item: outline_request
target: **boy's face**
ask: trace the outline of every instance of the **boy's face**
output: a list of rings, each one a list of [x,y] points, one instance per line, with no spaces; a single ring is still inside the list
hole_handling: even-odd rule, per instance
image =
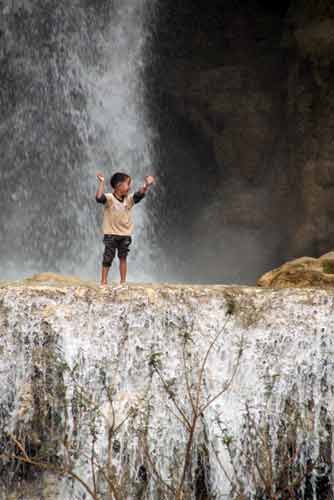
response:
[[[131,185],[131,178],[127,178],[126,180],[122,182],[117,185],[117,192],[121,195],[127,195],[130,189]]]

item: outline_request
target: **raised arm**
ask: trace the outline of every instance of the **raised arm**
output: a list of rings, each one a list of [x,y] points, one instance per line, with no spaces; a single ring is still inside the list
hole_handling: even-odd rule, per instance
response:
[[[105,187],[105,178],[103,174],[99,172],[98,171],[97,176],[99,183],[98,189],[96,193],[96,201],[99,203],[106,203],[106,197],[104,193]]]
[[[149,189],[154,183],[155,181],[155,177],[153,176],[146,176],[143,185],[134,193],[133,198],[134,203],[138,203],[140,201],[144,198],[146,193]]]

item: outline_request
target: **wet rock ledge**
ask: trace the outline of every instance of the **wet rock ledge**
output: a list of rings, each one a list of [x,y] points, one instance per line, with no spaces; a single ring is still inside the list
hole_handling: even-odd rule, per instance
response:
[[[266,458],[248,443],[249,407],[252,412],[252,422],[269,435],[275,464],[284,464],[288,450],[295,450],[294,460],[299,461],[295,468],[303,479],[295,488],[315,485],[324,499],[330,494],[330,483],[333,429],[334,359],[334,290],[330,288],[271,288],[225,285],[130,284],[124,287],[113,285],[103,288],[96,284],[76,278],[45,274],[18,282],[2,282],[0,286],[0,441],[7,454],[22,453],[12,441],[12,435],[23,445],[28,456],[47,464],[47,469],[39,470],[18,460],[0,459],[0,498],[8,500],[67,500],[84,497],[85,492],[81,484],[67,476],[56,479],[50,468],[64,464],[92,486],[92,468],[89,459],[93,442],[102,469],[107,466],[107,450],[112,449],[112,470],[116,479],[121,477],[122,499],[161,499],[161,483],[157,482],[152,463],[172,489],[180,475],[188,434],[172,403],[176,399],[190,419],[193,411],[188,392],[196,389],[200,369],[207,354],[200,391],[200,398],[204,409],[194,434],[193,449],[194,470],[192,498],[200,495],[196,488],[204,488],[196,474],[210,474],[206,482],[207,494],[233,498],[233,469],[239,470],[248,491],[261,495],[261,484],[254,484],[254,458],[248,454],[254,449],[258,461]],[[233,452],[234,469],[230,465],[226,444],[249,453]],[[291,477],[282,470],[271,471],[271,477],[279,477],[280,484]],[[107,488],[103,476],[97,475],[100,489]],[[230,480],[224,476],[220,464],[227,470]]]

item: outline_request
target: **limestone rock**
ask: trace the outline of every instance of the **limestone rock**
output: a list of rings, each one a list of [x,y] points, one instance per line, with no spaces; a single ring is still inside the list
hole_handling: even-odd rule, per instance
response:
[[[52,467],[64,465],[93,489],[91,451],[100,468],[96,470],[95,478],[101,498],[108,498],[103,472],[109,471],[118,483],[122,500],[155,500],[176,498],[169,491],[161,493],[161,483],[155,479],[158,473],[172,489],[180,479],[189,434],[183,420],[192,418],[194,396],[198,391],[202,410],[195,429],[192,451],[191,487],[185,498],[233,498],[233,486],[225,476],[234,478],[230,460],[252,498],[265,498],[254,469],[260,465],[264,475],[278,478],[276,487],[286,486],[292,472],[290,451],[295,449],[293,469],[308,475],[308,484],[317,484],[316,500],[333,497],[332,484],[324,471],[330,471],[332,455],[334,370],[333,311],[334,289],[287,289],[275,290],[257,287],[151,284],[129,284],[125,287],[99,287],[48,274],[31,280],[0,286],[0,440],[3,451],[17,452],[8,437],[13,435],[24,444],[29,455]],[[87,493],[82,484],[61,474],[57,481],[47,466],[44,472],[0,457],[0,499],[45,500],[62,500],[83,499]],[[332,265],[334,257],[332,253],[319,260],[301,258],[299,266]],[[261,439],[269,439],[273,462],[269,471]],[[259,442],[249,442],[252,433],[247,429],[250,424],[260,433]],[[209,474],[204,491],[199,479],[204,472]],[[198,387],[198,380],[203,366],[203,381]],[[227,454],[226,443],[231,447],[232,455]],[[247,408],[252,412],[250,421]]]
[[[295,288],[314,287],[326,288],[330,287],[334,287],[334,251],[322,255],[320,258],[303,257],[290,261],[275,269],[266,273],[257,281],[257,285],[261,287],[288,288],[291,287]]]
[[[23,281],[28,285],[31,285],[43,283],[52,286],[52,285],[65,286],[97,286],[97,284],[91,282],[85,281],[80,278],[76,276],[67,276],[55,273],[46,272],[37,274],[36,274],[29,278],[27,278]]]

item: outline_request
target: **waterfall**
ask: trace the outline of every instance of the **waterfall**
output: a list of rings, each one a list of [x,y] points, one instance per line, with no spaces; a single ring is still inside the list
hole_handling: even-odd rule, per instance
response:
[[[105,471],[110,470],[124,500],[146,499],[150,500],[175,499],[174,492],[180,481],[189,434],[184,419],[192,420],[192,409],[199,388],[201,410],[193,436],[190,466],[186,472],[187,500],[196,500],[206,491],[210,498],[227,499],[291,498],[322,500],[332,495],[333,413],[333,293],[329,290],[268,290],[244,287],[135,286],[123,291],[103,290],[89,286],[38,286],[3,286],[0,290],[0,327],[3,340],[0,355],[0,407],[2,442],[11,449],[4,436],[9,432],[24,442],[29,454],[52,464],[66,464],[92,488],[93,482],[91,459],[93,452],[99,499],[108,499]],[[44,497],[47,489],[50,500],[87,499],[85,488],[76,480],[64,477],[56,485],[49,474],[37,474],[19,467],[16,462],[0,462],[1,493],[28,489],[27,500]],[[203,366],[203,378],[199,378]]]
[[[101,169],[106,173],[107,189],[110,190],[109,179],[114,170],[129,172],[134,181],[133,187],[139,186],[145,176],[154,170],[150,145],[153,133],[146,112],[144,76],[146,58],[149,54],[148,38],[149,32],[149,23],[153,10],[154,2],[139,0],[117,0],[113,5],[113,15],[107,31],[102,49],[102,67],[99,73],[90,73],[86,81],[90,96],[88,112],[92,126],[92,132],[95,138],[94,147],[89,147],[89,172]],[[134,211],[136,226],[135,238],[140,235],[138,244],[131,253],[130,278],[145,279],[152,277],[152,265],[148,258],[148,236],[147,225],[150,221],[145,218],[145,203]],[[87,240],[95,234],[89,230]]]
[[[3,84],[0,96],[1,115],[0,126],[2,153],[0,161],[1,200],[0,228],[3,241],[0,262],[3,277],[17,277],[46,269],[95,277],[99,271],[103,249],[101,233],[101,206],[97,206],[94,198],[97,184],[95,176],[96,170],[104,170],[107,181],[115,170],[127,171],[135,178],[134,188],[153,167],[150,140],[153,132],[146,114],[144,75],[146,58],[149,53],[149,22],[153,13],[153,2],[127,0],[103,1],[98,4],[76,0],[71,2],[7,0],[2,3],[0,51]],[[146,209],[150,203],[144,202],[136,210],[138,244],[133,245],[130,279],[147,279],[153,273],[147,257],[150,244],[146,232]]]

